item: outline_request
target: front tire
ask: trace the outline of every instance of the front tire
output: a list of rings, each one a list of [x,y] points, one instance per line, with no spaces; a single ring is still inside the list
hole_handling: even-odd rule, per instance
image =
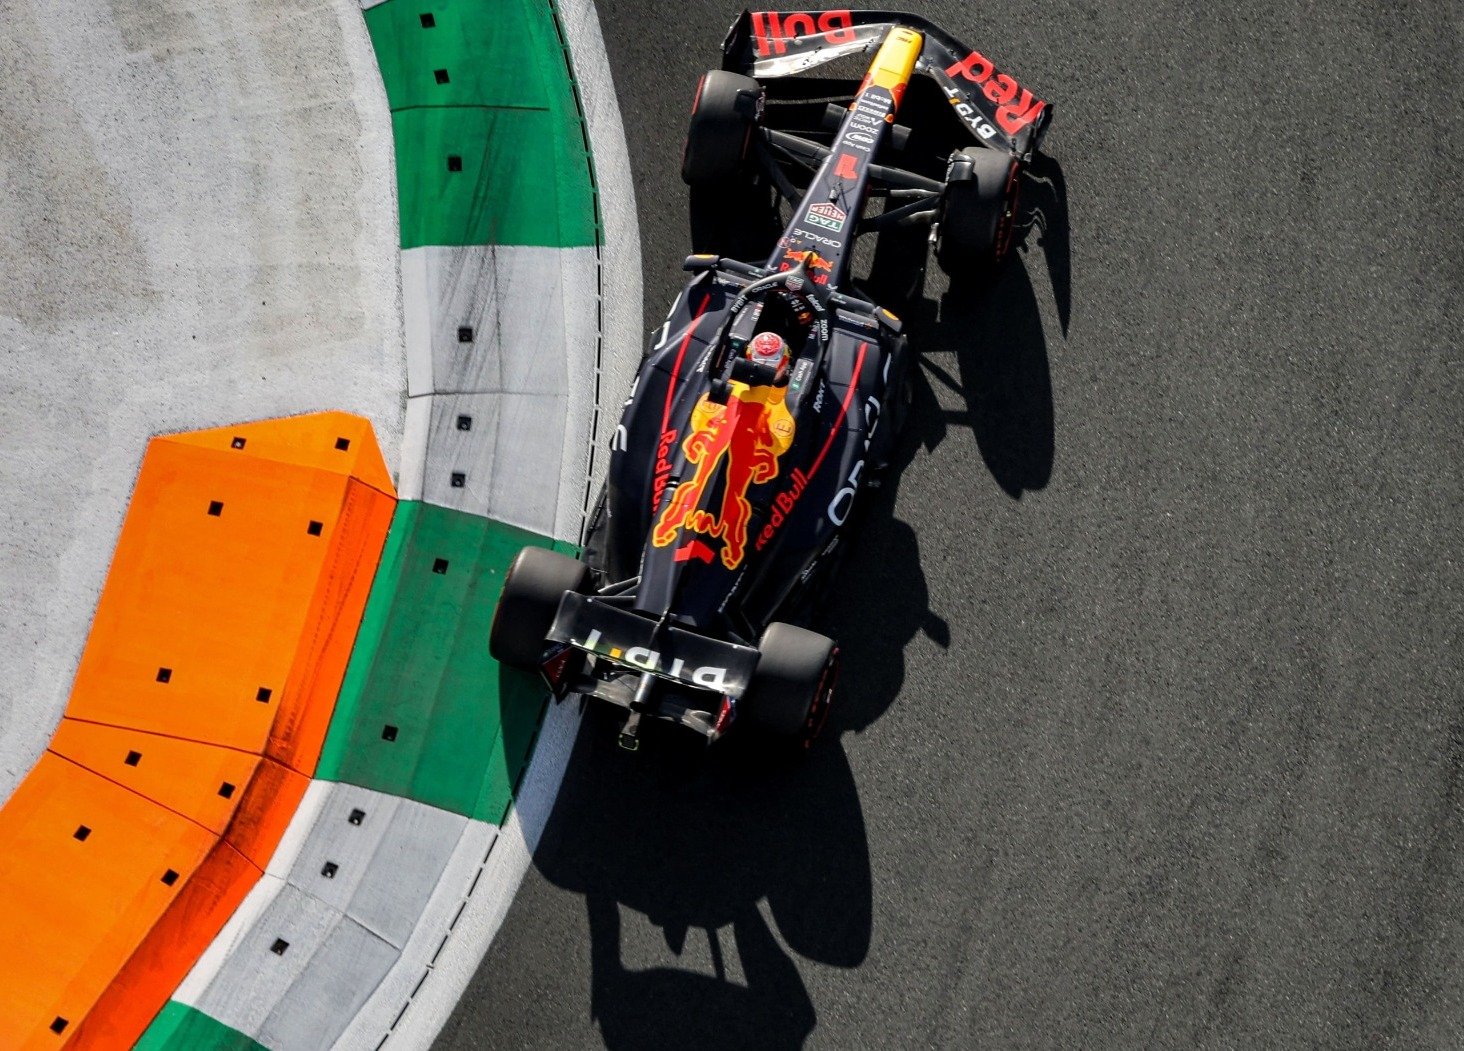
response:
[[[807,747],[818,734],[827,716],[839,670],[839,650],[833,639],[780,621],[769,625],[759,642],[760,658],[750,684],[742,699],[742,713],[752,726],[776,738]]]
[[[706,72],[699,83],[694,101],[682,158],[682,177],[689,185],[724,181],[735,177],[743,172],[762,97],[762,87],[755,79],[723,70],[714,70]]]
[[[525,547],[509,567],[490,628],[489,653],[499,663],[527,670],[538,670],[546,645],[546,636],[551,628],[564,594],[569,591],[585,593],[590,590],[593,577],[588,566],[560,553],[537,547]]]
[[[993,271],[1005,258],[1012,247],[1017,206],[1020,164],[1015,158],[986,147],[974,146],[958,151],[951,157],[937,235],[936,256],[941,268],[951,277],[979,276]]]

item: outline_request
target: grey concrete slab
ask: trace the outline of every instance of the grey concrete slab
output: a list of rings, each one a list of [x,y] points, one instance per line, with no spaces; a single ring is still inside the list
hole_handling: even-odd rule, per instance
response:
[[[326,783],[323,787],[325,796],[287,877],[288,882],[340,911],[397,949],[404,947],[454,852],[469,819],[408,800],[345,784]],[[350,820],[357,811],[363,815],[357,823]]]
[[[201,994],[185,1001],[226,1025],[273,1048],[328,1047],[387,972],[400,951],[303,889],[266,875],[272,896],[234,943],[227,961],[210,979]]]
[[[498,890],[482,873],[499,831],[492,826],[422,804],[347,784],[313,781],[266,872],[173,996],[274,1048],[375,1046],[394,1026],[436,964],[441,950],[475,890],[491,898]]]
[[[600,259],[596,248],[555,249],[519,246],[420,247],[402,253],[405,323],[411,392],[402,488],[405,495],[506,522],[565,540],[577,540],[587,501],[592,439],[607,393],[602,390]]]
[[[406,320],[409,350],[416,361],[423,343],[430,353],[431,371],[425,387],[413,384],[408,393],[563,393],[575,378],[593,376],[597,329],[596,255],[593,248],[570,249],[487,245],[412,249],[403,253],[404,279],[411,291]]]
[[[301,1051],[330,1048],[346,1026],[367,1001],[399,956],[399,952],[350,919],[338,919],[312,956],[308,966],[284,992],[260,1027],[248,1035],[275,1051]],[[269,966],[268,959],[257,959],[252,975]]]

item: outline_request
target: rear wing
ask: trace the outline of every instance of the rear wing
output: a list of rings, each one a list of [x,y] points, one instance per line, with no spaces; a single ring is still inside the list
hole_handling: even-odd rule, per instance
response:
[[[601,656],[619,665],[724,696],[740,697],[746,690],[760,658],[758,649],[709,638],[673,625],[663,625],[590,596],[567,592],[563,597],[547,640]]]
[[[902,12],[829,10],[821,11],[746,11],[735,21],[723,45],[723,69],[769,80],[800,73],[845,56],[875,50],[892,27],[904,26],[923,34],[924,43],[914,71],[934,79],[966,126],[980,142],[1030,160],[1051,118],[1052,108],[978,52],[957,41],[924,18]]]

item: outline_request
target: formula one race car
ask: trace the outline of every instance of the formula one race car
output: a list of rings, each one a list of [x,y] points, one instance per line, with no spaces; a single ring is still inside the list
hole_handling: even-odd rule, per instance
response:
[[[922,274],[927,239],[946,270],[967,275],[991,269],[1012,243],[1017,182],[1050,117],[1050,108],[983,57],[917,17],[887,12],[744,12],[724,43],[724,68],[707,73],[698,86],[681,168],[696,201],[718,203],[730,244],[773,215],[780,219],[752,264],[712,252],[687,258],[691,279],[655,335],[613,440],[608,480],[580,562],[536,547],[521,551],[508,573],[491,628],[490,653],[502,663],[541,671],[558,698],[574,692],[626,710],[621,745],[636,748],[643,719],[668,720],[716,741],[736,722],[806,745],[823,725],[839,670],[836,642],[794,623],[826,582],[841,535],[862,492],[890,458],[906,406],[910,353],[895,315],[867,298],[852,272],[858,235],[918,232]],[[815,80],[794,75],[873,51],[861,80]],[[913,125],[895,123],[906,101],[917,119]]]

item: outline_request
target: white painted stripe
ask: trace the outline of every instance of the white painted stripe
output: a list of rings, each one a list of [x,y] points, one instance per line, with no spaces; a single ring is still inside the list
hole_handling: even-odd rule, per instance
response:
[[[409,395],[426,393],[539,392],[564,393],[573,377],[587,401],[592,393],[582,385],[593,370],[597,323],[594,299],[596,259],[594,247],[483,246],[413,248],[402,252],[404,273],[416,274],[405,288],[412,298],[406,312],[410,355],[425,333],[430,354],[430,379],[425,383],[412,382]]]
[[[192,1006],[268,1047],[291,1051],[329,1047],[346,1022],[374,991],[399,951],[335,909],[292,884],[265,877],[279,886],[271,901],[232,950],[229,963]],[[320,994],[325,989],[332,991],[329,998]]]
[[[400,253],[403,308],[404,341],[407,366],[407,393],[409,397],[433,392],[432,320],[434,299],[429,290],[428,257],[423,250],[408,250]]]
[[[619,418],[619,411],[637,371],[645,341],[642,313],[642,264],[635,189],[616,91],[594,0],[558,0],[558,13],[571,55],[576,86],[590,138],[604,236],[600,252],[599,289],[601,306],[598,392],[586,491],[585,511],[601,485],[608,462],[608,443]]]
[[[329,783],[313,780],[308,785],[301,802],[280,841],[266,866],[266,873],[280,879],[286,879],[296,864],[301,851],[305,847],[310,831],[318,822],[329,801]]]
[[[595,415],[596,358],[598,347],[597,274],[601,265],[595,247],[561,249],[526,246],[419,247],[403,252],[404,313],[409,369],[408,450],[422,459],[403,466],[403,491],[440,506],[486,516],[560,539],[578,541],[585,494],[585,477]]]
[[[229,963],[284,887],[285,881],[275,876],[266,874],[250,891],[174,993],[172,999],[196,1008],[206,995],[209,987],[215,978]]]
[[[393,1035],[392,1048],[400,1042],[392,1028],[410,1007],[418,990],[429,984],[442,950],[452,939],[466,935],[458,925],[470,896],[486,893],[494,876],[486,867],[496,849],[499,830],[494,826],[475,821],[469,823],[428,904],[417,923],[398,960],[372,996],[346,1028],[334,1046],[343,1049],[375,1048],[387,1034]]]
[[[423,496],[433,400],[429,394],[420,397],[407,399],[401,455],[401,468],[397,487],[399,500],[421,500]]]

